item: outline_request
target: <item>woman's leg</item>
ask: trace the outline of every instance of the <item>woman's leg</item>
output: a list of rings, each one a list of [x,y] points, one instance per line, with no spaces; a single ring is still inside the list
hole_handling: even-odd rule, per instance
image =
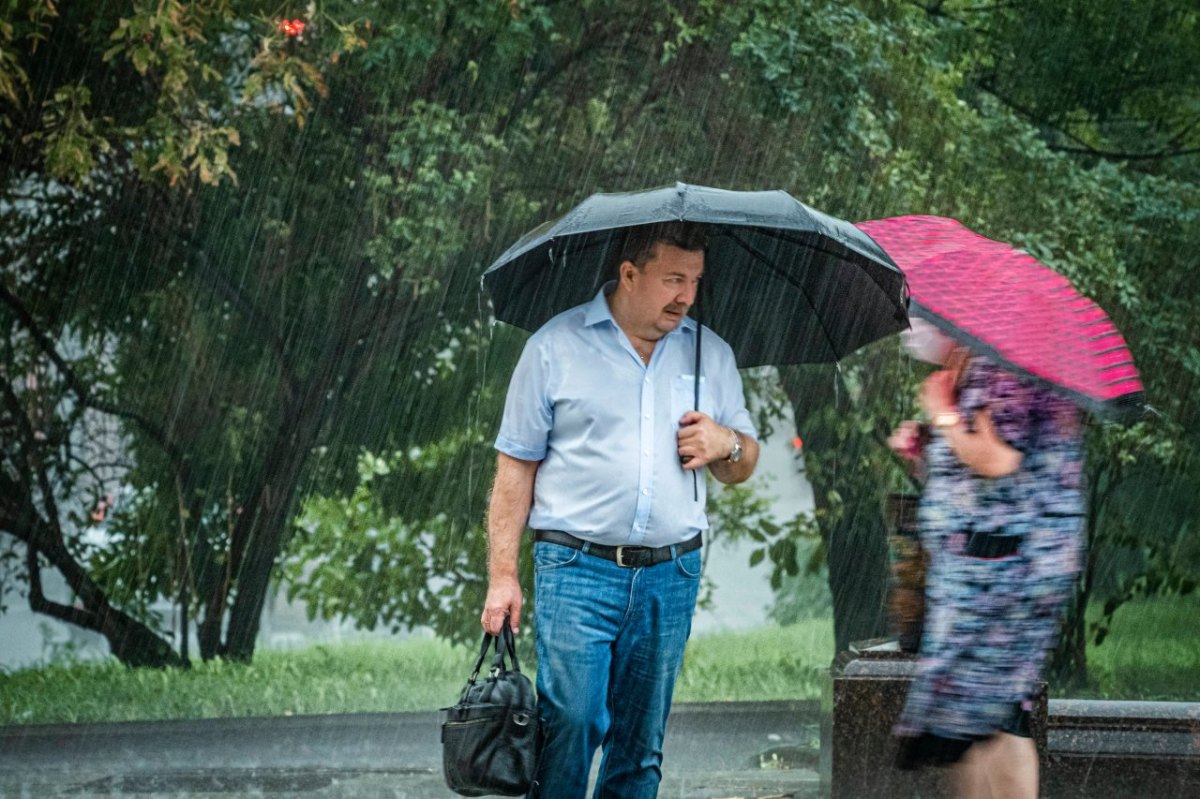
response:
[[[981,741],[972,745],[963,756],[961,760],[952,767],[951,772],[952,791],[957,799],[993,799],[987,773],[990,752],[988,748],[989,741]]]
[[[1034,799],[1038,796],[1039,776],[1037,751],[1033,739],[1000,732],[989,741],[990,749],[987,773],[993,799]]]

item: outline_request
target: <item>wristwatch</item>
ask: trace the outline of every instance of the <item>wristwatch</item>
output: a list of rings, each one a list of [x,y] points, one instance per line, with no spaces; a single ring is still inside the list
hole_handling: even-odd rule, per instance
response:
[[[945,429],[957,425],[960,420],[960,415],[956,412],[944,412],[934,415],[932,422],[932,427],[939,429]]]
[[[727,456],[726,460],[732,463],[739,463],[742,457],[743,451],[740,434],[735,430],[729,428],[734,438],[734,442],[732,452]]]

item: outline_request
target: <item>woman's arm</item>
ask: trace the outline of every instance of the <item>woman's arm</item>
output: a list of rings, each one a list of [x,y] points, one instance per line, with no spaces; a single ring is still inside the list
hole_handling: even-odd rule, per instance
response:
[[[983,409],[974,415],[975,432],[968,431],[958,411],[954,396],[955,372],[944,370],[930,375],[921,386],[921,402],[937,430],[945,437],[955,455],[970,469],[983,477],[995,478],[1016,472],[1022,461],[1022,453],[1005,443],[997,434],[989,410]]]

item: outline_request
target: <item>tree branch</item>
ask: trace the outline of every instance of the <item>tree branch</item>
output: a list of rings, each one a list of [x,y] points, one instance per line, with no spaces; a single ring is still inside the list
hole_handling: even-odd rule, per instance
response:
[[[1107,160],[1120,161],[1148,161],[1161,160],[1192,155],[1200,153],[1200,147],[1190,148],[1180,150],[1143,153],[1112,151],[1106,151],[1087,146],[1078,147],[1048,144],[1047,147],[1052,151],[1093,156]]]
[[[95,397],[89,388],[59,354],[52,340],[39,326],[33,316],[9,290],[6,285],[0,282],[0,299],[11,308],[19,321],[29,332],[43,352],[56,367],[80,403],[105,413],[132,421],[162,447],[171,461],[181,465],[183,461],[182,455],[163,429],[139,413],[124,409]]]
[[[1114,161],[1136,161],[1161,160],[1200,153],[1200,147],[1172,151],[1163,149],[1156,152],[1147,152],[1139,153],[1101,150],[1092,146],[1065,127],[1035,112],[1002,93],[990,80],[979,81],[979,88],[991,95],[1004,105],[1036,124],[1051,126],[1060,133],[1078,144],[1079,146],[1058,145],[1047,143],[1046,147],[1052,151],[1086,155]],[[1187,127],[1181,133],[1186,133]]]
[[[58,620],[88,629],[98,629],[98,620],[95,614],[85,610],[49,601],[44,594],[40,577],[40,566],[38,562],[38,549],[26,541],[26,567],[28,572],[29,586],[28,600],[30,609],[36,613],[47,615]]]
[[[47,474],[36,451],[37,439],[31,423],[21,407],[19,399],[8,381],[2,381],[0,385],[3,395],[4,401],[23,435],[23,440],[19,447],[25,461],[23,473],[27,474],[32,473],[36,480],[49,518],[56,521],[52,522],[50,542],[61,545],[62,538],[61,529],[57,524],[58,516],[57,503]],[[32,493],[30,484],[26,482],[22,486],[27,495]],[[32,497],[29,495],[29,502],[32,507]]]
[[[205,275],[210,278],[218,293],[233,304],[252,327],[258,329],[278,358],[282,375],[289,391],[293,393],[298,389],[297,382],[285,344],[270,318],[249,299],[240,288],[232,284],[227,276],[212,267],[206,253],[199,252],[192,260]]]

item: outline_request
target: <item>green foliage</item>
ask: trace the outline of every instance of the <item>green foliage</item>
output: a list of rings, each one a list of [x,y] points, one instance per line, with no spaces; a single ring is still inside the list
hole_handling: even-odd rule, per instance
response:
[[[353,620],[358,627],[371,630],[380,624],[396,629],[416,623],[429,625],[441,636],[465,643],[479,634],[472,609],[481,604],[486,585],[480,576],[487,546],[481,527],[482,509],[471,500],[472,488],[454,478],[487,458],[489,447],[480,433],[467,433],[381,457],[365,451],[359,458],[359,483],[349,496],[314,496],[305,503],[298,521],[299,531],[284,564],[282,578],[288,585],[288,598],[304,601],[312,617]]]
[[[1114,513],[1160,477],[1175,498],[1196,468],[1200,334],[1191,317],[1200,288],[1188,259],[1200,243],[1196,133],[1195,13],[1186,3],[1156,0],[1143,17],[1117,3],[917,4],[898,2],[548,2],[327,0],[289,11],[275,3],[171,0],[91,7],[16,1],[0,33],[0,115],[6,126],[0,175],[2,224],[6,383],[15,387],[0,417],[13,485],[111,601],[137,614],[166,597],[204,626],[203,655],[252,649],[256,607],[273,579],[320,616],[388,626],[427,625],[465,637],[483,590],[481,522],[492,456],[488,447],[521,335],[490,329],[477,275],[515,236],[594,191],[632,189],[681,179],[736,188],[775,186],[851,220],[914,212],[953,215],[984,234],[1023,246],[1101,302],[1128,337],[1160,416],[1128,430],[1097,428],[1088,437],[1094,501],[1091,552],[1139,550],[1122,575],[1121,596],[1183,588],[1196,571],[1181,548],[1190,506],[1163,498],[1154,538]],[[878,627],[883,564],[881,496],[905,485],[882,440],[913,408],[918,371],[886,341],[833,368],[798,367],[780,375],[805,445],[806,475],[816,487],[817,514],[777,526],[755,498],[733,492],[712,511],[721,531],[751,537],[780,589],[825,558],[840,642]],[[112,424],[119,465],[100,480],[79,476],[112,459],[63,446],[101,418]],[[120,501],[102,525],[113,546],[84,548],[88,514],[110,493]],[[71,498],[58,510],[40,498],[34,462]],[[58,448],[36,439],[21,416],[45,422]],[[33,370],[43,377],[38,392],[10,377]],[[217,641],[228,616],[239,641]],[[1108,18],[1126,20],[1118,42]]]
[[[27,47],[33,52],[45,40],[47,32],[57,14],[56,3],[52,0],[12,0],[8,5],[6,16],[0,22],[0,99],[4,104],[0,109],[0,125],[8,129],[12,123],[9,113],[23,105],[31,87],[28,74],[21,59],[20,48]]]
[[[29,135],[31,140],[42,140],[46,143],[43,153],[49,172],[77,185],[84,185],[90,183],[98,158],[112,151],[111,143],[97,133],[97,121],[88,116],[88,109],[91,104],[91,91],[85,86],[64,86],[56,91],[53,97],[46,103],[43,119],[44,131]]]

